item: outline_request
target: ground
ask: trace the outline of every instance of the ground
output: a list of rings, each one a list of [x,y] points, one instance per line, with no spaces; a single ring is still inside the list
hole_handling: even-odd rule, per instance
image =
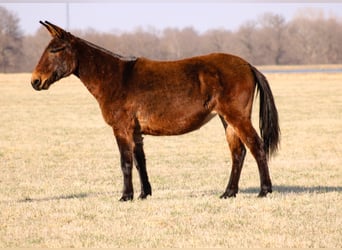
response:
[[[275,191],[263,199],[257,198],[259,187],[259,177],[255,161],[248,151],[240,182],[240,191],[235,199],[219,200],[226,186],[229,175],[231,161],[221,122],[216,118],[198,131],[183,136],[169,137],[144,137],[148,171],[154,195],[146,200],[123,203],[118,202],[122,188],[122,177],[119,165],[119,153],[111,130],[103,120],[97,103],[78,79],[71,77],[58,82],[45,92],[36,92],[30,87],[30,74],[0,74],[0,247],[342,247],[342,118],[342,74],[311,73],[307,74],[267,74],[279,112],[282,135],[280,150],[270,161],[270,171]],[[136,171],[134,171],[134,184],[137,198],[140,187]],[[258,128],[257,101],[253,117],[254,124]]]

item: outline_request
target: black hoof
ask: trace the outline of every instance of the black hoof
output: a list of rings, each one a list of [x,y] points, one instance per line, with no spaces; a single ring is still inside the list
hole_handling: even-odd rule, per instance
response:
[[[236,195],[238,192],[237,190],[233,190],[229,189],[230,190],[226,190],[220,197],[222,199],[224,199],[236,197]]]
[[[123,195],[119,200],[120,202],[131,201],[133,200],[133,195]]]
[[[146,199],[148,195],[152,196],[152,192],[150,188],[149,190],[145,191],[142,191],[138,199]]]
[[[138,199],[146,199],[148,195],[152,196],[152,189],[150,184],[148,182],[143,189],[142,187],[141,193]]]
[[[259,198],[267,197],[268,192],[269,193],[272,193],[272,187],[268,187],[266,188],[262,188],[258,195]]]
[[[141,193],[139,197],[137,198],[142,200],[145,199],[146,199],[148,195],[152,195],[150,194]]]

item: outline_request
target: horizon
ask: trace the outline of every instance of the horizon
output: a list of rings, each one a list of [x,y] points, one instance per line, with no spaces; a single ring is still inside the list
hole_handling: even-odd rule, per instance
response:
[[[19,18],[19,25],[25,35],[31,35],[37,32],[40,26],[39,20],[47,20],[59,26],[68,30],[82,29],[81,30],[93,29],[99,32],[116,33],[133,32],[138,29],[154,31],[159,31],[168,28],[184,28],[191,27],[198,32],[202,33],[212,29],[218,29],[235,30],[248,21],[255,21],[263,14],[267,13],[278,14],[284,17],[286,22],[292,19],[302,11],[308,8],[312,9],[314,13],[323,15],[328,17],[333,16],[342,19],[342,3],[251,3],[215,2],[211,3],[205,2],[152,2],[137,2],[133,1],[123,2],[118,2],[84,3],[73,2],[61,3],[0,3],[0,6],[4,7]],[[93,15],[94,11],[97,15]]]

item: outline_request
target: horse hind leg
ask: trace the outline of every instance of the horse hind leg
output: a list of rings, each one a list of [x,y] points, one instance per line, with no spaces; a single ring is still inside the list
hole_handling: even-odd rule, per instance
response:
[[[242,114],[236,112],[234,116],[224,116],[224,120],[229,122],[229,126],[233,127],[234,132],[247,147],[250,151],[255,159],[257,163],[259,172],[260,180],[260,185],[261,189],[258,197],[265,197],[268,193],[272,193],[272,185],[269,173],[268,165],[265,151],[264,150],[263,142],[252,125],[251,120]],[[232,174],[231,180],[239,181],[238,179],[234,179],[234,176],[239,176],[236,174]],[[241,164],[240,171],[236,170],[240,175],[242,165]],[[232,173],[234,172],[234,163],[233,165]],[[229,190],[229,182],[228,184],[228,192]],[[236,119],[237,116],[240,119]],[[233,163],[234,161],[234,155],[233,157]]]
[[[226,131],[226,138],[231,152],[232,162],[232,167],[230,177],[225,191],[220,197],[220,198],[224,198],[235,197],[238,192],[238,185],[243,165],[246,153],[246,150],[244,145],[236,134],[233,128],[226,123],[224,119],[220,116],[222,122]]]
[[[240,138],[249,149],[254,157],[257,163],[259,172],[260,180],[260,185],[261,189],[258,197],[265,197],[268,193],[272,193],[272,185],[269,173],[269,170],[265,151],[264,150],[263,142],[252,125],[250,119],[245,119],[234,125],[234,129]]]

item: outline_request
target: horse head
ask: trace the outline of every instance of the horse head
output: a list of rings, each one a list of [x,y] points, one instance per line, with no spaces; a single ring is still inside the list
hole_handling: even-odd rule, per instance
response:
[[[68,76],[74,72],[77,66],[76,52],[73,48],[73,46],[75,39],[73,35],[59,27],[51,23],[46,21],[45,22],[39,21],[51,33],[52,39],[44,51],[39,61],[32,74],[31,83],[35,90],[47,90],[52,84],[60,79]]]

